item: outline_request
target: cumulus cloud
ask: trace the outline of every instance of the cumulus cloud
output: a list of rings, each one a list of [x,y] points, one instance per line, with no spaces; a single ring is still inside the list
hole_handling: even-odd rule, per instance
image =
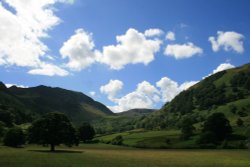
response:
[[[220,64],[215,70],[214,69],[212,74],[214,74],[218,72],[233,68],[235,67],[235,66],[229,63],[224,63]]]
[[[154,54],[159,51],[161,43],[163,43],[158,39],[147,39],[145,35],[144,34],[137,31],[136,29],[131,28],[127,30],[127,32],[123,35],[117,36],[116,39],[118,44],[116,45],[103,46],[103,52],[98,54],[98,61],[102,63],[107,64],[112,69],[118,70],[123,69],[125,65],[130,64],[135,64],[142,63],[146,65],[150,63],[150,62],[154,60]]]
[[[36,68],[40,67],[44,63],[41,58],[46,57],[46,54],[49,50],[47,46],[42,42],[42,38],[48,37],[48,31],[60,23],[60,19],[54,14],[54,9],[53,5],[57,2],[65,2],[62,0],[38,0],[34,1],[28,0],[5,0],[0,3],[0,23],[0,65],[4,65],[9,66],[14,65],[23,67]],[[7,4],[12,10],[6,9]]]
[[[201,49],[200,47],[194,45],[194,44],[190,42],[191,43],[181,44],[174,44],[170,45],[172,44],[167,45],[167,46],[164,53],[165,55],[175,57],[175,59],[180,59],[189,58],[195,55],[198,55],[203,53],[202,47]]]
[[[65,42],[64,43],[60,50],[60,54],[62,55],[62,58],[68,58],[69,62],[65,65],[72,70],[79,71],[85,68],[86,68],[95,62],[95,54],[93,50],[95,46],[95,45],[92,39],[92,34],[91,34],[87,32],[82,29],[78,29],[74,32],[76,33],[73,35]]]
[[[153,29],[149,29],[144,32],[145,36],[148,37],[161,36],[164,32],[160,29],[155,28]]]
[[[15,84],[5,84],[6,87],[9,88],[13,86],[15,86],[21,88],[28,88],[28,86],[21,85]]]
[[[205,78],[210,76],[216,73],[226,70],[230,69],[235,67],[235,66],[229,63],[224,63],[220,64],[220,65],[215,68],[217,69],[212,70],[214,71],[201,79],[205,79]]]
[[[159,87],[161,91],[162,95],[162,100],[166,102],[172,100],[180,91],[178,85],[178,83],[172,80],[167,77],[165,77],[161,78],[156,84],[158,88]]]
[[[109,83],[100,87],[100,92],[105,94],[108,95],[109,100],[114,101],[116,101],[115,97],[119,91],[123,88],[123,82],[119,80],[110,80]]]
[[[188,81],[186,82],[185,82],[179,86],[179,88],[181,91],[189,89],[189,88],[199,82],[200,81]]]
[[[150,108],[154,106],[154,103],[159,101],[160,99],[159,93],[157,89],[147,81],[140,82],[137,86],[136,90],[120,98],[117,98],[116,102],[114,102],[118,105],[113,106],[109,106],[110,109],[115,112],[120,112],[134,108]]]
[[[111,106],[109,106],[110,109],[115,112],[120,112],[135,108],[154,108],[157,103],[161,101],[166,102],[171,100],[178,94],[182,91],[188,89],[188,88],[198,82],[193,81],[189,82],[186,82],[179,86],[176,82],[166,77],[164,77],[159,81],[157,82],[155,86],[146,81],[137,84],[137,88],[132,92],[129,93],[125,95],[120,98],[115,97],[117,93],[116,92],[111,94],[112,99],[111,97],[110,99],[110,93],[106,93],[111,91],[103,91],[101,90],[102,93],[107,94],[109,99],[117,105]],[[110,87],[108,90],[112,90]],[[110,85],[112,84],[108,84],[106,85]]]
[[[217,38],[213,36],[210,36],[208,40],[211,42],[213,51],[216,52],[220,50],[222,48],[226,51],[230,51],[232,50],[238,53],[242,53],[244,52],[243,41],[242,41],[244,37],[242,34],[232,31],[225,32],[221,31],[218,31],[217,34]]]
[[[189,81],[182,83],[184,84],[178,85],[179,84],[175,81],[174,81],[167,77],[162,77],[156,84],[158,88],[159,86],[162,97],[162,101],[164,102],[168,102],[171,101],[174,97],[180,93],[181,91],[186,90],[198,82],[199,81]]]
[[[33,69],[27,72],[30,74],[35,75],[55,76],[65,76],[69,75],[69,72],[55,65],[51,64],[43,64],[38,68]]]
[[[166,39],[172,41],[176,40],[175,39],[175,33],[171,31],[169,31],[166,35]]]

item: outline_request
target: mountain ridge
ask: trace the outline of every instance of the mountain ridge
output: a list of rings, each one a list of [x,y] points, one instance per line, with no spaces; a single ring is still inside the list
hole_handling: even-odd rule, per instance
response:
[[[114,115],[114,113],[101,103],[96,101],[90,97],[86,95],[81,92],[73,91],[57,87],[51,87],[40,85],[35,87],[25,88],[21,88],[14,86],[7,88],[1,81],[0,86],[1,93],[0,96],[0,104],[4,104],[12,108],[17,108],[21,110],[25,113],[30,113],[34,117],[38,117],[48,112],[58,111],[64,113],[75,123],[79,123],[83,121],[87,121],[88,122],[94,119],[102,117],[108,115]]]

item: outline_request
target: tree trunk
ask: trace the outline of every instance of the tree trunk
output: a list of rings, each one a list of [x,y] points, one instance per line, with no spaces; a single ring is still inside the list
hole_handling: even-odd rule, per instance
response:
[[[55,151],[55,145],[53,144],[51,144],[51,148],[50,151],[53,152]]]

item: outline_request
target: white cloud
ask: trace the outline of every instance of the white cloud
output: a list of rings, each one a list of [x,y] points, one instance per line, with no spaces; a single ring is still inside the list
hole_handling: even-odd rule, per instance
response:
[[[218,72],[233,68],[235,67],[235,66],[229,63],[224,63],[220,64],[220,65],[215,68],[217,69],[212,70],[214,71],[201,79],[205,79],[205,78],[210,76]]]
[[[166,39],[172,41],[176,40],[175,39],[175,33],[171,31],[169,31],[166,35]]]
[[[120,112],[134,108],[151,108],[155,105],[153,104],[160,101],[160,97],[159,92],[155,87],[148,82],[146,81],[140,82],[137,86],[136,90],[120,98],[117,98],[115,102],[118,105],[113,106],[109,106],[110,109],[115,112]]]
[[[153,29],[149,29],[144,32],[144,35],[147,37],[161,36],[164,32],[160,29],[155,28]]]
[[[103,46],[103,52],[98,54],[98,61],[105,64],[109,65],[111,69],[119,70],[123,68],[124,68],[125,65],[130,64],[135,64],[142,63],[145,65],[149,64],[150,62],[154,60],[154,54],[159,51],[161,43],[162,42],[158,39],[147,39],[143,33],[141,33],[134,29],[131,28],[127,30],[126,34],[118,36],[116,38],[118,44],[116,45]]]
[[[179,95],[180,90],[178,86],[178,83],[172,80],[167,77],[165,77],[161,78],[156,84],[158,88],[159,87],[161,91],[162,95],[162,101],[165,102],[171,101],[178,93]]]
[[[65,70],[55,65],[51,64],[42,64],[39,68],[33,69],[27,72],[30,74],[34,75],[38,75],[53,76],[65,76],[69,75],[68,71]]]
[[[9,88],[13,86],[15,86],[21,88],[28,88],[28,86],[21,85],[15,84],[5,84],[6,87]]]
[[[180,85],[175,81],[174,81],[167,77],[162,77],[156,84],[158,88],[159,86],[161,93],[162,97],[162,101],[164,102],[168,102],[170,101],[177,95],[181,92],[188,89],[189,88],[195,84],[199,82],[197,81],[187,81]]]
[[[40,67],[42,64],[46,63],[41,60],[41,58],[45,57],[49,49],[42,41],[42,38],[49,38],[48,31],[60,23],[60,19],[54,14],[54,9],[53,5],[60,0],[33,0],[5,0],[0,3],[0,38],[0,65],[10,66],[14,65],[23,67],[36,68]],[[8,7],[13,10],[8,10],[5,6],[10,6]],[[59,2],[65,2],[61,0]]]
[[[242,34],[236,32],[230,31],[227,32],[219,31],[217,33],[217,40],[215,37],[211,36],[210,36],[208,40],[211,42],[213,51],[216,52],[220,50],[220,48],[222,48],[226,51],[230,51],[233,50],[238,53],[242,53],[244,52],[243,41],[242,41],[244,37]]]
[[[119,91],[123,88],[123,82],[119,80],[110,80],[109,83],[100,87],[100,92],[108,95],[109,100],[114,101],[116,101],[115,97]]]
[[[179,86],[179,87],[181,91],[189,89],[189,88],[199,82],[200,81],[188,81],[186,82],[185,82]]]
[[[235,66],[229,63],[224,63],[220,64],[215,70],[214,69],[212,74],[214,74],[218,72],[233,68],[235,67]]]
[[[196,81],[186,82],[179,86],[176,82],[164,76],[161,80],[156,83],[157,87],[159,87],[159,89],[158,89],[153,85],[146,81],[144,81],[138,84],[136,90],[125,95],[120,98],[116,97],[118,91],[122,90],[122,86],[117,89],[113,89],[117,86],[110,86],[113,85],[117,85],[115,84],[110,82],[107,87],[105,91],[103,85],[101,88],[101,92],[108,95],[109,100],[117,104],[113,106],[109,106],[110,109],[115,112],[120,112],[135,108],[154,108],[157,103],[161,101],[165,103],[165,102],[170,101],[178,94],[182,91],[187,89],[196,83],[198,83]]]
[[[180,59],[189,58],[195,55],[198,55],[203,53],[203,51],[200,47],[196,46],[192,43],[187,43],[185,44],[181,44],[183,45],[178,44],[168,45],[167,46],[165,50],[164,54],[168,56],[172,56],[176,58],[176,59]]]
[[[96,92],[94,91],[90,91],[89,93],[93,98],[96,94]]]
[[[74,32],[76,33],[73,35],[65,42],[64,43],[60,50],[60,54],[62,55],[62,58],[67,58],[70,60],[69,61],[66,66],[72,70],[79,71],[85,68],[86,68],[95,62],[95,54],[93,50],[95,46],[93,41],[92,38],[92,34],[91,34],[87,32],[82,29],[78,29]]]

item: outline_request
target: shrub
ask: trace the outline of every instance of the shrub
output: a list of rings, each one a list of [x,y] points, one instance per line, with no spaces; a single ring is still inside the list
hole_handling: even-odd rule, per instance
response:
[[[112,138],[111,143],[113,145],[122,145],[123,143],[123,137],[120,135],[116,136],[113,140]]]
[[[21,128],[17,127],[12,127],[14,128],[10,128],[7,132],[4,139],[4,145],[13,147],[17,147],[21,145],[25,144],[25,136]]]

